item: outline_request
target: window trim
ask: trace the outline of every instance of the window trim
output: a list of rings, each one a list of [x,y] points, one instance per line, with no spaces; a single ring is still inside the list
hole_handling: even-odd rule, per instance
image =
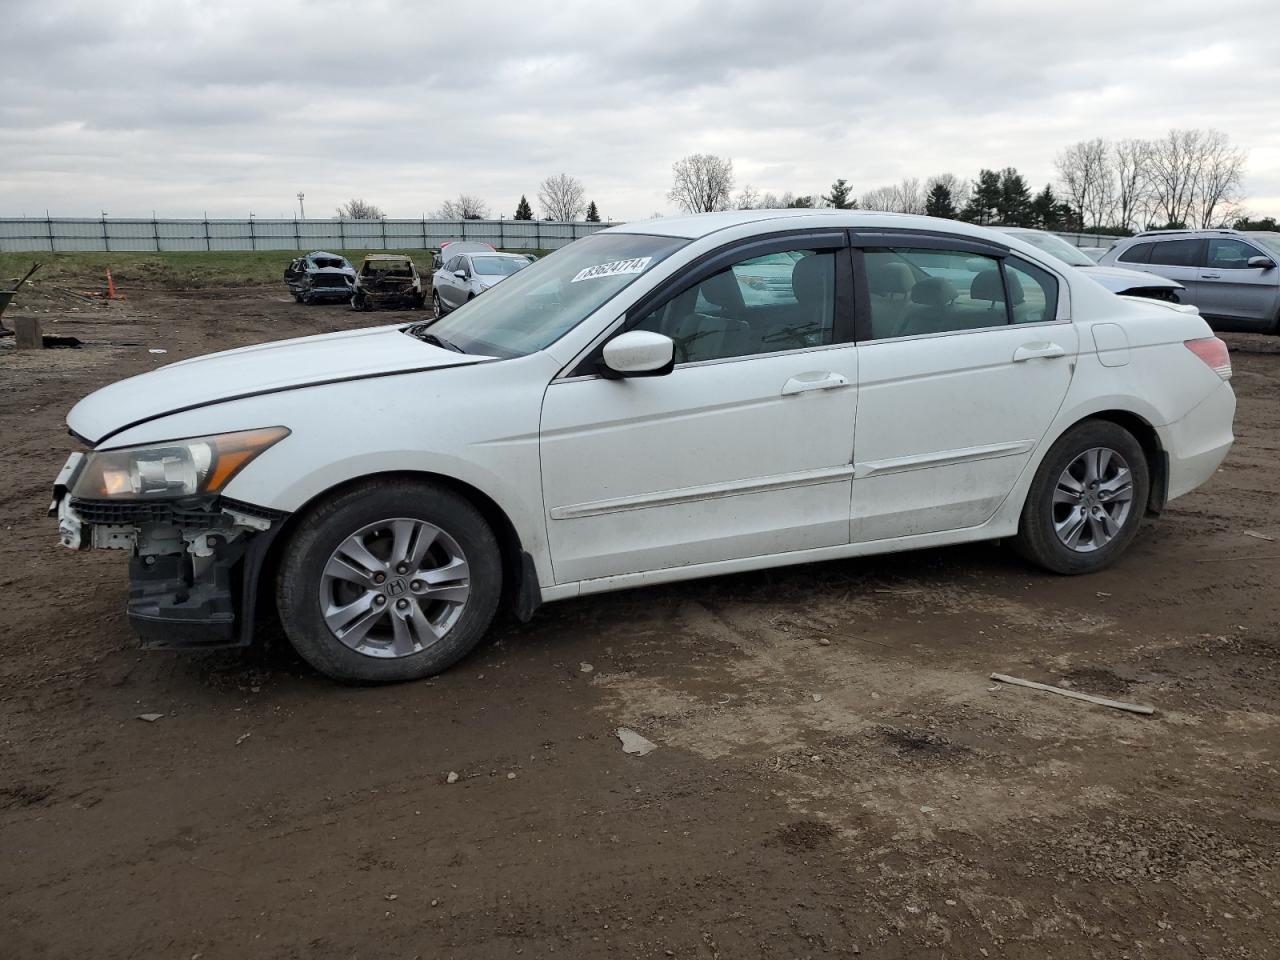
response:
[[[798,249],[808,249],[834,252],[835,278],[835,294],[833,304],[832,342],[788,350],[678,363],[675,369],[714,363],[734,362],[848,345],[855,342],[856,320],[854,313],[856,306],[852,288],[856,288],[851,261],[840,253],[848,249],[848,232],[841,228],[795,230],[751,237],[731,242],[701,255],[641,297],[555,380],[600,378],[597,367],[605,346],[611,339],[634,328],[643,319],[709,277],[742,261],[774,253]]]

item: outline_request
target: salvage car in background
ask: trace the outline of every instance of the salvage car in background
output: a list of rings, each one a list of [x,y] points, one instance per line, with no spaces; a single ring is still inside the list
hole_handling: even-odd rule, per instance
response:
[[[389,309],[416,309],[424,306],[425,298],[421,280],[413,260],[407,256],[388,254],[369,254],[365,258],[357,275],[351,297],[352,308],[356,310]]]
[[[999,231],[1014,236],[1055,256],[1085,273],[1111,292],[1121,295],[1141,297],[1175,303],[1183,302],[1186,287],[1175,280],[1135,270],[1101,265],[1084,251],[1051,233],[1037,229],[1013,227],[994,227]]]
[[[1188,290],[1187,300],[1197,306],[1202,314],[1213,323],[1280,334],[1280,233],[1226,229],[1148,231],[1115,243],[1102,258],[1102,264],[1118,264],[1185,284]]]
[[[290,292],[298,302],[309,304],[325,300],[348,300],[351,296],[357,274],[350,263],[342,256],[320,251],[314,251],[292,261],[284,270],[284,279]]]
[[[432,265],[433,271],[442,269],[445,262],[460,253],[477,253],[496,252],[496,248],[488,242],[451,240],[442,242],[438,251],[433,257]]]
[[[508,277],[529,266],[532,261],[527,257],[515,254],[492,252],[459,254],[451,256],[441,269],[434,272],[432,278],[432,299],[435,315],[440,316],[461,306]]]
[[[73,407],[67,425],[88,449],[70,455],[55,482],[53,508],[65,546],[125,549],[130,556],[129,619],[147,644],[168,646],[235,645],[251,641],[258,598],[275,605],[287,635],[304,659],[329,676],[363,683],[412,679],[444,670],[480,642],[505,596],[524,620],[542,603],[600,592],[782,565],[1002,538],[1039,566],[1064,575],[1095,572],[1116,561],[1138,534],[1140,522],[1212,477],[1231,446],[1235,404],[1228,351],[1200,317],[1164,303],[1117,297],[1074,268],[1016,237],[952,220],[835,210],[722,212],[608,228],[570,244],[516,274],[460,312],[437,319],[302,338],[186,360],[100,389]],[[738,279],[791,254],[790,294],[751,301]]]

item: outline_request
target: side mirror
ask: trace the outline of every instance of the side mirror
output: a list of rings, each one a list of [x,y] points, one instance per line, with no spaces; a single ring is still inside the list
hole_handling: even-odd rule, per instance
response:
[[[1275,268],[1276,264],[1271,258],[1264,256],[1255,256],[1248,259],[1247,266],[1251,268],[1258,268],[1266,270]]]
[[[465,270],[456,270],[452,273],[456,278],[463,279],[467,279],[467,274]]]
[[[674,367],[674,343],[671,338],[651,331],[633,330],[619,335],[605,344],[601,363],[597,366],[603,376],[612,379],[627,377],[662,376],[670,373]]]

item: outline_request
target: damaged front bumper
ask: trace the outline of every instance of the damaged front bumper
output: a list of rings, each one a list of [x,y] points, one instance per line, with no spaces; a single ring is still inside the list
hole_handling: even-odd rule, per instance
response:
[[[69,549],[117,549],[130,551],[128,617],[144,647],[161,649],[245,646],[252,642],[258,584],[268,548],[281,529],[288,515],[215,495],[166,500],[91,500],[71,497],[68,493],[83,462],[82,454],[73,454],[55,481],[54,497],[49,513],[58,519],[60,542]]]

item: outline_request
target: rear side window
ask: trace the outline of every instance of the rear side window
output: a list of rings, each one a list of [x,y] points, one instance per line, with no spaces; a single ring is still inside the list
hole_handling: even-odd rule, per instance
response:
[[[1200,266],[1203,241],[1192,239],[1177,240],[1163,241],[1156,243],[1150,257],[1149,264],[1156,265],[1183,266]]]
[[[922,335],[999,326],[1009,323],[999,260],[976,253],[930,248],[869,248],[864,253],[869,294],[872,339]]]
[[[1031,263],[1011,257],[1005,260],[1005,270],[1012,323],[1035,323],[1055,320],[1057,313],[1058,280],[1047,271]]]
[[[1263,255],[1251,245],[1235,239],[1209,239],[1206,263],[1208,267],[1216,269],[1248,269],[1248,260],[1252,257]]]
[[[1149,263],[1152,251],[1155,245],[1151,242],[1134,244],[1122,252],[1118,255],[1117,260],[1121,262],[1136,263]]]

